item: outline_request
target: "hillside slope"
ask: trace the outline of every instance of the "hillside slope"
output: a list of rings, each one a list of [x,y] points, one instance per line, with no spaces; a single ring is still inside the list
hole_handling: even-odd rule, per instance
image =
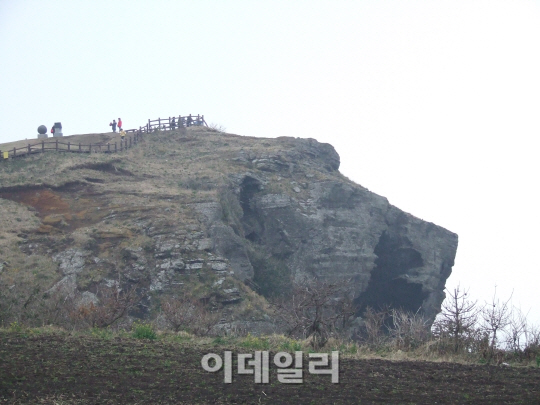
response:
[[[16,319],[36,296],[60,291],[90,302],[97,302],[100,288],[135,285],[142,300],[131,315],[154,318],[159,297],[188,291],[221,313],[224,324],[243,322],[248,329],[257,330],[268,326],[264,300],[260,296],[279,295],[288,290],[292,280],[307,275],[330,281],[349,280],[354,289],[359,314],[367,306],[389,305],[416,312],[420,307],[429,318],[434,318],[444,297],[444,285],[453,265],[457,246],[457,235],[399,210],[385,199],[352,182],[339,173],[339,157],[332,146],[308,139],[282,137],[273,139],[236,136],[201,127],[147,134],[142,142],[128,151],[115,154],[75,154],[50,152],[25,158],[0,162],[0,264],[0,314],[5,322]],[[85,135],[103,139],[106,134]]]

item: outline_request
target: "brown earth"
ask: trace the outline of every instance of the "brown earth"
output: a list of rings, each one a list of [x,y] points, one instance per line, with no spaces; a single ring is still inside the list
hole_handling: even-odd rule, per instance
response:
[[[59,190],[55,190],[41,186],[27,187],[15,187],[6,191],[0,191],[0,198],[8,199],[33,208],[36,212],[41,220],[42,224],[36,231],[37,233],[64,232],[72,231],[80,227],[91,225],[100,221],[108,214],[104,211],[95,210],[104,203],[93,190],[92,185],[78,183],[74,183],[63,187]],[[84,193],[84,198],[79,197],[81,193]],[[111,209],[119,207],[107,207]]]
[[[212,352],[222,355],[224,347],[196,347],[176,342],[141,340],[117,337],[109,340],[79,336],[45,335],[32,336],[21,333],[0,332],[0,403],[25,404],[29,403],[66,404],[394,404],[540,404],[540,370],[536,368],[522,368],[405,361],[392,361],[373,359],[340,359],[340,382],[332,385],[329,375],[314,375],[307,372],[307,361],[304,361],[304,380],[302,384],[284,384],[277,381],[276,367],[270,363],[270,382],[266,384],[255,384],[251,375],[238,376],[233,365],[233,384],[224,384],[222,370],[211,374],[201,368],[202,355]],[[243,349],[234,353],[253,353],[253,350]]]

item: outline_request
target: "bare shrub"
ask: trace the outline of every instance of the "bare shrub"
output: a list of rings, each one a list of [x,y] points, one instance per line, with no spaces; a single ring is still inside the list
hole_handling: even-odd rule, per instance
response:
[[[356,337],[359,341],[372,347],[379,347],[386,343],[389,337],[387,333],[386,323],[390,315],[390,309],[386,307],[378,311],[368,306],[362,315],[362,325]]]
[[[73,307],[70,312],[70,317],[73,322],[92,327],[103,328],[110,326],[122,318],[127,315],[128,311],[132,308],[139,302],[139,298],[134,287],[124,290],[115,286],[103,288],[97,295],[99,299],[98,303],[93,302]]]
[[[402,350],[414,350],[431,338],[429,322],[423,315],[418,312],[414,313],[408,312],[401,309],[392,309],[390,313],[392,321],[389,332],[395,347]]]
[[[35,306],[40,308],[36,310],[38,313],[36,317],[40,320],[40,324],[46,325],[69,326],[70,320],[69,316],[71,307],[73,309],[74,301],[73,295],[67,293],[60,289],[47,292],[36,302]]]
[[[15,321],[30,326],[39,326],[43,323],[41,317],[43,302],[43,291],[51,287],[56,276],[56,268],[52,261],[37,255],[25,256],[19,250],[12,245],[1,247],[3,241],[0,240],[0,252],[9,252],[10,261],[6,261],[6,255],[2,253],[0,257],[0,323],[7,324]]]
[[[203,303],[188,294],[185,294],[179,297],[170,297],[163,300],[161,304],[162,312],[165,318],[173,330],[177,332],[181,330],[187,331],[199,336],[205,336],[209,334],[212,329],[219,321],[219,315],[211,312],[207,310]]]
[[[523,357],[527,360],[535,360],[540,367],[540,329],[537,327],[528,325],[524,333],[523,348]]]
[[[506,336],[505,341],[505,348],[511,351],[517,355],[521,354],[525,344],[527,336],[527,330],[528,328],[526,316],[519,309],[514,309],[506,329],[504,332]]]
[[[11,296],[0,293],[0,309],[6,310],[6,315],[1,316],[3,323],[10,320],[15,320],[27,326],[37,326],[50,325],[67,326],[67,317],[68,309],[72,303],[73,297],[60,289],[43,293],[40,286],[33,286],[33,290],[29,291],[23,291],[13,288]]]
[[[288,336],[303,338],[311,338],[311,345],[316,349],[323,347],[331,336],[341,336],[345,334],[355,313],[349,280],[337,283],[328,283],[312,278],[306,278],[293,282],[290,298],[279,298],[274,300],[272,304],[278,318],[284,325]]]
[[[482,309],[478,306],[477,301],[471,301],[468,297],[468,290],[462,291],[459,285],[452,292],[447,291],[448,295],[442,306],[442,311],[432,327],[433,334],[438,338],[439,349],[444,352],[450,348],[455,353],[464,351],[469,353],[476,344],[481,334],[478,329],[479,314]]]
[[[498,347],[500,336],[511,322],[512,316],[512,308],[510,305],[511,296],[508,300],[501,302],[496,296],[496,290],[490,303],[486,303],[486,305],[481,312],[482,326],[484,330],[489,337],[489,344],[484,353],[484,357],[487,359],[488,363],[493,359]]]
[[[207,127],[215,131],[220,133],[224,133],[226,132],[226,128],[223,125],[215,123],[210,123]]]
[[[390,348],[394,348],[406,351],[414,350],[424,343],[430,340],[432,336],[430,329],[430,321],[423,316],[420,312],[412,313],[401,309],[391,308],[387,306],[379,310],[375,310],[368,306],[362,315],[362,320],[357,339],[361,342],[375,349]]]

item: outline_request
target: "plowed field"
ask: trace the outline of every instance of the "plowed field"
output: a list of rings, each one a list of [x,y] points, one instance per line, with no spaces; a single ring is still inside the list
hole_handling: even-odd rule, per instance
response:
[[[169,342],[116,338],[109,340],[85,337],[73,337],[58,335],[26,336],[22,333],[0,333],[0,403],[93,404],[428,404],[540,404],[540,370],[536,368],[521,368],[425,362],[397,362],[382,360],[357,360],[341,358],[339,366],[339,384],[333,384],[329,375],[315,375],[308,372],[306,360],[304,367],[303,384],[284,384],[277,381],[276,367],[271,361],[268,384],[255,384],[253,375],[238,375],[233,365],[233,383],[225,385],[223,369],[212,374],[201,367],[201,358],[210,351],[223,356],[223,348],[211,348],[199,349]],[[254,353],[247,350],[242,353]]]

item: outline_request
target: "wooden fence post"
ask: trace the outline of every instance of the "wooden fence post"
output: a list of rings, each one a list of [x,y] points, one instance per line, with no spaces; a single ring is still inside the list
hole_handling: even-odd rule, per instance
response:
[[[56,149],[54,150],[58,151],[58,139],[56,139]]]
[[[30,154],[31,150],[31,146],[32,145],[28,144],[28,154]]]
[[[16,148],[14,148],[13,151],[13,157],[17,156],[16,155]]]
[[[147,127],[147,131],[149,134],[150,130],[150,118],[148,121]]]
[[[42,153],[43,153],[45,149],[44,145],[44,141],[42,141]]]

